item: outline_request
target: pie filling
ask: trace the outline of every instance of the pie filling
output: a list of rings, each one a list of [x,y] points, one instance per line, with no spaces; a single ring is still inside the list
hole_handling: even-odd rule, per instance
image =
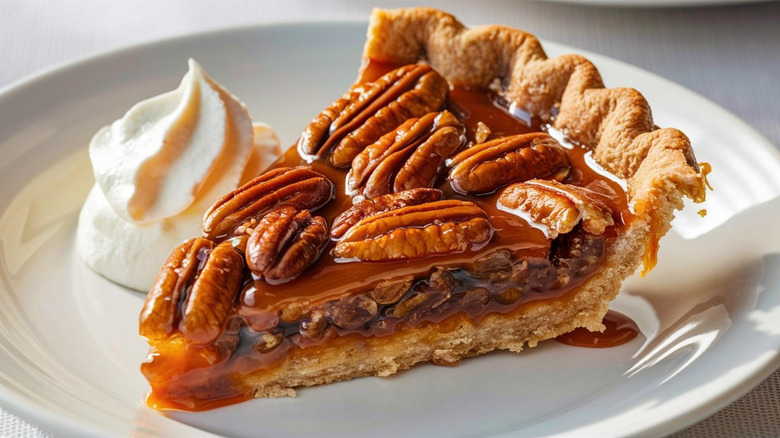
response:
[[[339,239],[330,238],[319,247],[319,256],[299,277],[275,280],[244,270],[242,286],[229,308],[221,333],[209,342],[190,343],[175,329],[164,339],[150,339],[151,349],[141,369],[153,388],[146,402],[156,409],[204,410],[253,398],[253,391],[241,384],[245,377],[283,366],[291,354],[304,349],[327,349],[353,337],[392,337],[400,331],[426,324],[445,324],[465,317],[477,323],[486,315],[519,313],[525,305],[537,300],[564,299],[601,269],[606,247],[632,219],[625,191],[610,175],[589,165],[586,150],[576,145],[563,145],[571,169],[559,182],[580,188],[591,199],[608,208],[612,220],[598,233],[586,224],[586,217],[569,231],[556,233],[530,218],[497,204],[504,187],[488,193],[469,193],[469,189],[455,190],[443,165],[438,168],[432,187],[440,190],[440,199],[471,202],[482,210],[493,228],[487,240],[475,239],[453,251],[425,256],[379,261],[337,256]],[[508,136],[546,131],[549,125],[509,106],[490,90],[474,90],[450,84],[443,108],[463,124],[465,140],[458,150]],[[321,153],[313,158],[293,147],[271,167],[277,169],[307,165],[333,183],[333,195],[323,206],[311,208],[312,214],[322,217],[329,226],[352,205],[356,189],[348,187],[349,168],[337,168]],[[251,242],[250,232],[258,232],[256,221],[244,224],[234,236],[221,236],[243,252]],[[371,62],[363,68],[361,81],[368,84],[396,67]],[[180,315],[193,286],[186,286],[176,300]],[[302,216],[300,230],[315,223]],[[417,148],[425,140],[413,139],[410,144]],[[433,123],[443,124],[444,114]],[[378,240],[388,234],[368,238]],[[425,228],[412,224],[407,228]]]

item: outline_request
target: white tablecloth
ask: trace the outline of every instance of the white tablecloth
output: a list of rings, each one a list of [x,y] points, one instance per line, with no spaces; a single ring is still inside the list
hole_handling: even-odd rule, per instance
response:
[[[24,1],[0,0],[0,88],[30,73],[68,59],[125,45],[215,28],[284,21],[321,20],[366,20],[372,6],[391,7],[429,5],[447,10],[470,24],[500,23],[530,31],[540,37],[610,56],[638,66],[692,89],[741,117],[777,146],[780,141],[780,2],[751,3],[734,1],[735,5],[699,7],[657,8],[620,8],[591,6],[588,2],[564,4],[541,1],[468,2],[464,1],[433,2],[290,1],[277,2],[170,0],[103,1],[97,0]],[[756,388],[718,413],[674,435],[678,437],[720,436],[780,436],[780,371],[776,371]],[[44,437],[47,433],[3,410],[0,405],[0,437]],[[636,0],[625,0],[626,5]]]

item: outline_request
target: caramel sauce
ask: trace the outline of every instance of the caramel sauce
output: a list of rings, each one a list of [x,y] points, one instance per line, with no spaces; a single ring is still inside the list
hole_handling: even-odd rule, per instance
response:
[[[412,274],[418,277],[426,276],[434,267],[455,267],[470,263],[488,253],[506,248],[517,259],[548,256],[550,243],[541,230],[531,226],[524,220],[510,213],[499,210],[496,202],[500,192],[482,196],[464,196],[453,192],[445,175],[441,175],[436,187],[444,192],[446,198],[470,200],[487,212],[496,232],[488,245],[470,249],[463,253],[394,262],[349,262],[335,259],[330,253],[337,242],[330,242],[319,259],[307,269],[306,275],[280,285],[271,285],[263,281],[257,281],[247,287],[242,294],[239,312],[251,326],[263,331],[270,317],[290,303],[305,303],[309,306],[352,293],[367,290],[380,281],[397,276]],[[469,142],[475,142],[476,125],[480,120],[491,128],[491,138],[542,131],[541,121],[535,118],[524,120],[511,115],[505,103],[492,93],[451,85],[446,107],[462,121],[467,128],[466,137]],[[626,195],[619,184],[601,175],[589,167],[585,160],[586,149],[575,146],[567,151],[573,168],[566,182],[590,189],[595,197],[604,202],[620,216],[615,219],[619,227],[629,219]],[[309,164],[315,170],[323,174],[335,184],[335,199],[314,214],[323,216],[330,225],[336,216],[352,205],[352,198],[346,191],[346,169],[337,169],[319,160],[308,163],[301,158],[296,148],[292,147],[270,168],[295,166]],[[393,69],[392,66],[371,63],[364,68],[362,78],[375,78]]]
[[[443,173],[435,185],[449,198],[466,199],[475,203],[488,214],[495,230],[488,244],[470,248],[462,253],[393,262],[361,262],[335,259],[331,252],[336,242],[330,242],[318,260],[300,277],[284,284],[272,285],[260,280],[248,279],[236,305],[237,314],[247,323],[240,331],[226,336],[239,336],[238,346],[232,356],[222,361],[214,360],[212,350],[178,344],[165,351],[166,345],[154,345],[141,369],[154,388],[146,402],[157,409],[204,410],[235,403],[251,398],[239,384],[244,376],[259,370],[268,372],[284,363],[291,349],[310,352],[358,337],[364,339],[393,335],[396,330],[410,325],[405,322],[397,328],[397,320],[383,319],[371,328],[335,331],[337,337],[318,341],[285,342],[270,353],[258,354],[253,347],[261,332],[277,326],[290,336],[298,327],[278,322],[281,310],[295,302],[305,309],[340,297],[369,291],[379,281],[408,274],[424,279],[437,267],[457,267],[467,265],[488,254],[507,249],[515,259],[548,258],[552,243],[541,231],[515,215],[496,209],[497,193],[481,196],[465,196],[454,193]],[[490,128],[492,137],[543,131],[542,121],[509,109],[505,102],[490,92],[451,85],[446,108],[464,122],[468,142],[475,142],[477,123],[481,121]],[[586,188],[615,212],[615,226],[607,230],[605,238],[613,238],[631,217],[625,193],[619,184],[588,166],[586,159],[587,150],[578,146],[568,146],[568,154],[573,168],[566,182]],[[335,198],[313,214],[323,216],[330,225],[336,216],[353,204],[346,188],[346,170],[333,168],[319,159],[310,163],[300,157],[296,147],[291,147],[271,168],[306,165],[323,174],[335,184]],[[570,282],[567,286],[540,293],[526,293],[510,306],[491,302],[479,313],[469,314],[458,308],[428,316],[417,323],[449,325],[444,322],[468,318],[478,321],[488,313],[512,314],[537,301],[565,299],[566,293],[582,284],[587,277]],[[372,80],[396,67],[373,62],[362,67],[360,81]]]
[[[618,346],[631,341],[638,335],[639,329],[636,323],[627,316],[610,309],[604,317],[602,322],[606,327],[603,332],[592,332],[582,327],[576,329],[568,333],[559,336],[555,338],[556,341],[567,345],[589,348],[606,348]]]
[[[639,205],[638,212],[647,214],[651,217],[650,226],[650,238],[643,255],[643,267],[641,273],[642,278],[653,269],[657,263],[657,256],[659,249],[659,241],[663,234],[660,230],[661,224],[660,218],[653,213],[655,206],[651,205]],[[700,182],[694,192],[689,194],[695,202],[699,203],[704,201],[706,196],[706,189],[714,190],[708,180],[708,176],[712,170],[711,165],[706,162],[698,163]],[[701,217],[705,217],[707,213],[707,209],[701,209],[698,213]]]

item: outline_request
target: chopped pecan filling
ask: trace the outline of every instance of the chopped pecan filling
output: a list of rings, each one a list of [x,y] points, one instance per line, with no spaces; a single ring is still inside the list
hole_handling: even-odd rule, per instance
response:
[[[461,312],[476,321],[491,313],[509,313],[532,301],[564,296],[599,271],[605,243],[620,230],[627,212],[625,194],[619,186],[586,166],[581,148],[564,148],[539,128],[516,119],[488,94],[452,87],[428,65],[409,65],[385,74],[375,81],[358,84],[312,120],[295,147],[270,170],[217,201],[204,216],[203,236],[186,242],[173,252],[147,297],[139,328],[153,348],[142,370],[153,385],[151,405],[195,410],[247,397],[230,377],[280,365],[287,351],[325,345],[330,339],[357,333],[367,336],[392,336],[398,325],[413,327],[426,321],[439,322]]]
[[[515,308],[517,304],[543,298],[548,292],[572,287],[597,270],[603,255],[604,237],[590,234],[579,227],[567,235],[562,235],[553,242],[553,250],[548,258],[515,259],[509,251],[501,250],[485,255],[469,265],[457,268],[434,268],[430,274],[416,279],[412,276],[402,276],[385,280],[358,294],[328,301],[306,310],[299,320],[280,323],[267,331],[272,332],[281,331],[288,334],[289,342],[305,345],[308,341],[301,341],[300,336],[309,340],[322,337],[328,327],[339,333],[357,331],[379,335],[390,334],[397,323],[411,325],[426,320],[438,321],[454,312],[465,311],[471,318],[477,318],[489,312],[506,312]]]

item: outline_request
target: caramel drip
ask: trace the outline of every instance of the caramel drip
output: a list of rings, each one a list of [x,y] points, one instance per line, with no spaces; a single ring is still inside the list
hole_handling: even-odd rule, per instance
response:
[[[559,342],[567,345],[590,348],[606,348],[618,346],[631,341],[638,335],[639,329],[636,323],[629,317],[613,310],[609,310],[604,317],[602,322],[606,329],[602,332],[593,332],[581,327],[555,338]]]

